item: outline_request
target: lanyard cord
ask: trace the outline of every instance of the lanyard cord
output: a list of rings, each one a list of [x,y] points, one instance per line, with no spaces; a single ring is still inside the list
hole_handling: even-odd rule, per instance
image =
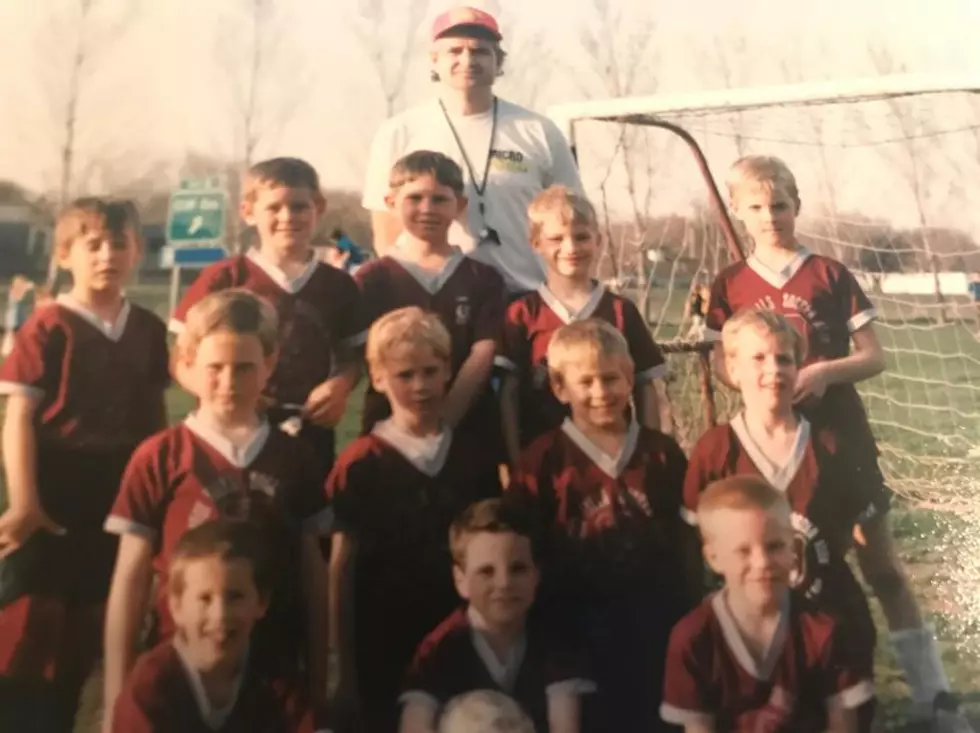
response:
[[[485,212],[483,198],[487,188],[490,168],[497,129],[498,115],[498,100],[495,96],[493,100],[490,140],[482,179],[477,181],[474,169],[461,138],[452,121],[442,100],[438,100],[445,119],[453,135],[454,139],[461,154],[479,200],[479,209],[482,218]]]

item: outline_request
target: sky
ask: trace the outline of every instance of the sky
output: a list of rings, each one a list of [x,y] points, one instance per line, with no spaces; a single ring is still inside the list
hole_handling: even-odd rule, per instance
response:
[[[635,72],[630,92],[648,94],[784,83],[788,75],[799,80],[845,79],[877,73],[868,56],[869,45],[885,49],[892,65],[909,71],[974,70],[980,76],[974,29],[980,26],[980,0],[824,0],[818,3],[791,4],[774,0],[750,0],[741,3],[719,0],[488,0],[474,2],[498,13],[511,57],[499,87],[501,95],[543,111],[551,104],[612,96],[615,88],[595,70],[613,63]],[[83,30],[90,53],[83,71],[77,123],[76,192],[98,192],[139,177],[175,183],[181,162],[190,151],[227,158],[243,149],[237,89],[244,78],[253,31],[242,11],[252,4],[243,0],[94,0],[94,10]],[[381,49],[381,65],[400,90],[395,109],[426,99],[432,92],[425,61],[425,28],[437,12],[456,3],[451,0],[431,0],[423,13],[418,0],[277,0],[259,35],[267,66],[257,105],[266,116],[255,155],[295,154],[306,157],[318,167],[326,185],[358,189],[372,134],[386,114],[385,97],[372,54]],[[0,179],[13,180],[36,192],[57,188],[67,82],[78,31],[78,0],[0,0]],[[787,137],[802,123],[799,110],[777,110],[767,117],[770,136]],[[596,184],[611,153],[606,133],[596,133],[594,170],[583,170]],[[717,130],[705,140],[721,161],[732,148]],[[411,52],[403,65],[400,51],[407,41]],[[113,28],[129,9],[130,23]],[[590,34],[600,40],[592,46],[582,38]],[[948,175],[942,175],[937,188],[948,187]],[[396,73],[405,66],[403,84]]]

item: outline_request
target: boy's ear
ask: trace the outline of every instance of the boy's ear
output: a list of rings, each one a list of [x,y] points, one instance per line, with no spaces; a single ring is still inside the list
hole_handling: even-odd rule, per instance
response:
[[[717,553],[711,541],[705,540],[703,545],[702,552],[706,563],[715,574],[722,575],[721,571],[718,565]]]
[[[566,405],[570,404],[571,399],[565,387],[564,381],[560,375],[556,374],[549,374],[549,379],[553,393],[560,402]]]
[[[465,194],[461,194],[457,196],[457,201],[456,218],[461,219],[467,210],[469,202],[468,198]]]
[[[369,369],[369,376],[372,387],[381,394],[386,394],[384,375],[379,370]]]
[[[384,195],[384,200],[389,211],[393,211],[395,209],[396,201],[396,194],[390,190]]]
[[[453,579],[458,595],[465,600],[469,601],[469,592],[464,571],[459,565],[454,562],[453,567]]]
[[[257,619],[261,619],[265,617],[269,608],[270,598],[270,593],[263,594],[259,593],[259,607],[256,616]]]
[[[254,226],[254,202],[247,198],[245,198],[240,202],[239,209],[239,213],[242,220],[250,226]]]

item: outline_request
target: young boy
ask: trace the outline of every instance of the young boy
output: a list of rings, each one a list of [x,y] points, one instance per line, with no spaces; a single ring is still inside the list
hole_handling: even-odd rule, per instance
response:
[[[312,244],[316,224],[326,207],[316,171],[305,161],[294,158],[277,158],[254,164],[246,174],[242,191],[241,216],[247,224],[256,228],[260,246],[204,269],[184,296],[173,315],[169,328],[177,334],[183,329],[188,310],[209,293],[239,286],[271,302],[278,314],[281,331],[279,359],[263,393],[270,421],[277,424],[301,407],[304,420],[299,435],[312,445],[327,470],[332,465],[334,454],[334,428],[344,414],[348,395],[358,378],[359,369],[353,357],[354,348],[362,342],[366,325],[362,319],[358,292],[349,274],[321,262],[314,255]]]
[[[631,301],[605,290],[592,276],[600,248],[600,237],[596,212],[585,196],[563,186],[552,186],[537,196],[529,207],[531,244],[547,268],[546,285],[512,302],[507,309],[501,353],[495,361],[505,372],[501,390],[501,417],[508,458],[514,468],[518,463],[520,451],[539,436],[558,427],[569,411],[552,392],[546,355],[551,337],[560,326],[596,317],[610,323],[625,335],[636,371],[629,379],[635,386],[635,406],[639,423],[653,429],[659,428],[660,420],[655,380],[666,376],[666,364],[642,316]]]
[[[392,253],[361,267],[356,276],[369,322],[399,307],[416,306],[439,315],[452,340],[451,386],[445,400],[446,422],[462,432],[479,434],[489,442],[500,443],[495,397],[488,385],[503,319],[504,281],[494,268],[465,256],[448,242],[449,227],[466,208],[463,175],[458,165],[444,154],[418,150],[400,159],[390,171],[390,191],[386,199],[390,210],[398,216],[403,230]],[[392,410],[384,396],[370,386],[364,399],[363,431],[368,434],[376,422],[389,416]]]
[[[724,588],[709,597],[674,628],[669,644],[662,716],[668,722],[684,726],[686,733],[708,733],[712,731],[790,733],[850,733],[857,728],[856,708],[874,698],[874,688],[867,665],[854,659],[854,649],[835,620],[788,591],[795,563],[790,507],[784,495],[759,477],[737,476],[712,483],[699,498],[697,513],[707,564],[724,579]]]
[[[747,308],[727,321],[723,329],[723,351],[728,375],[741,394],[745,410],[729,423],[709,430],[693,449],[684,489],[685,515],[693,521],[701,492],[714,480],[738,474],[762,476],[785,495],[793,511],[792,518],[800,562],[792,577],[793,586],[847,620],[864,662],[870,670],[875,646],[875,630],[865,595],[846,561],[856,524],[860,527],[864,542],[857,546],[857,556],[862,573],[882,605],[898,657],[922,716],[931,715],[934,700],[946,714],[952,704],[935,640],[924,622],[892,540],[888,518],[891,494],[882,481],[872,482],[858,469],[850,448],[828,429],[819,429],[794,410],[795,382],[804,357],[804,341],[788,319],[772,311]]]
[[[190,309],[176,345],[175,362],[198,400],[198,408],[186,420],[155,435],[140,446],[127,466],[115,504],[105,523],[105,531],[122,536],[112,584],[105,633],[105,710],[110,712],[135,655],[153,570],[158,573],[155,635],[162,640],[172,636],[175,624],[170,612],[167,570],[178,539],[189,529],[219,516],[252,522],[266,534],[279,575],[269,611],[257,628],[249,652],[259,672],[274,680],[285,697],[305,692],[310,683],[314,702],[322,703],[326,688],[325,590],[326,572],[318,541],[330,531],[330,518],[322,475],[308,445],[271,426],[258,412],[261,395],[274,366],[279,328],[273,307],[245,290],[234,289],[208,295]]]
[[[551,597],[547,599],[567,615],[577,616],[577,631],[588,647],[598,693],[586,703],[588,729],[623,733],[658,731],[662,725],[658,714],[663,662],[669,632],[674,623],[700,599],[702,573],[696,534],[673,514],[680,509],[686,458],[674,439],[632,421],[628,411],[636,369],[624,334],[605,321],[586,320],[557,329],[546,351],[553,394],[572,411],[559,428],[542,436],[526,450],[512,488],[530,499],[553,541]]]
[[[335,521],[330,563],[331,619],[330,647],[339,672],[338,709],[348,709],[359,701],[367,732],[389,733],[398,727],[398,698],[406,670],[419,643],[458,603],[448,568],[451,564],[447,540],[450,523],[472,502],[500,494],[495,458],[479,438],[452,430],[444,421],[446,390],[450,380],[452,352],[449,335],[438,316],[412,307],[390,312],[374,322],[368,334],[367,359],[373,385],[391,404],[393,417],[376,423],[371,432],[352,443],[339,457],[328,483]]]
[[[173,636],[139,658],[116,701],[111,730],[115,733],[295,733],[313,729],[308,720],[299,726],[295,725],[272,686],[256,669],[250,643],[253,628],[267,612],[274,574],[265,540],[252,524],[237,521],[212,520],[187,531],[175,545],[169,562],[167,604],[176,629]]]
[[[6,396],[3,436],[3,460],[7,479],[8,505],[0,520],[0,730],[33,730],[30,716],[49,716],[51,729],[70,730],[82,686],[98,656],[98,636],[117,543],[100,529],[116,493],[124,467],[137,443],[165,424],[164,392],[169,382],[165,325],[153,314],[127,301],[123,293],[124,283],[140,256],[140,229],[134,206],[92,197],[75,201],[60,215],[56,226],[54,258],[72,274],[71,291],[38,308],[17,333],[13,351],[0,368],[0,393]]]
[[[567,643],[541,622],[527,619],[539,583],[532,518],[511,502],[493,498],[474,504],[455,520],[450,531],[450,547],[453,558],[453,576],[458,594],[469,604],[453,613],[422,642],[408,675],[400,733],[433,733],[449,701],[467,692],[492,689],[505,693],[517,701],[541,733],[577,733],[580,729],[579,695],[594,690],[594,685],[585,679],[581,667]]]

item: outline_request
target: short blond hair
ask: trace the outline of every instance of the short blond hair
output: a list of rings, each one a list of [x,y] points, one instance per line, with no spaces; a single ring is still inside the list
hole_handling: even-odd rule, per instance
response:
[[[437,357],[449,362],[452,357],[450,334],[438,316],[415,306],[411,306],[389,312],[375,321],[369,329],[366,348],[366,360],[373,377],[383,367],[394,350],[403,346],[431,348]]]
[[[132,200],[95,197],[82,197],[71,202],[58,215],[55,226],[54,243],[55,257],[65,256],[77,238],[87,235],[94,231],[103,231],[113,237],[133,236],[138,247],[142,241],[140,217],[137,206]]]
[[[202,340],[211,334],[223,331],[245,336],[253,336],[258,339],[267,358],[275,353],[279,344],[279,321],[276,311],[267,301],[244,289],[236,288],[211,293],[195,304],[188,311],[183,329],[178,336],[176,352],[181,358],[191,359]]]
[[[531,243],[537,242],[544,224],[548,216],[558,214],[565,225],[583,224],[598,229],[598,218],[595,208],[585,196],[566,186],[557,184],[548,187],[535,196],[527,208],[530,227],[529,236]]]
[[[776,190],[783,192],[790,196],[797,208],[800,206],[800,196],[795,176],[783,160],[774,156],[750,155],[738,159],[730,168],[726,180],[730,203],[734,208],[737,204],[738,196],[749,185],[766,187],[769,191]]]
[[[633,371],[633,362],[625,336],[621,332],[608,322],[597,319],[588,319],[563,326],[554,333],[548,346],[546,358],[551,379],[560,381],[569,364],[581,361],[583,352],[597,358],[622,359],[628,364],[629,372]]]
[[[243,178],[241,193],[243,201],[254,202],[260,190],[280,187],[309,190],[317,201],[324,200],[317,171],[312,165],[303,159],[292,157],[279,157],[258,162],[250,167]]]
[[[489,689],[464,693],[449,701],[440,719],[438,733],[535,733],[533,722],[515,701],[503,693]]]
[[[722,330],[722,346],[726,360],[734,357],[738,350],[740,335],[747,329],[773,336],[782,344],[790,346],[796,365],[800,366],[805,360],[807,346],[802,336],[785,316],[767,308],[748,307],[739,311],[724,323]]]
[[[731,476],[712,482],[700,495],[697,508],[698,525],[704,538],[708,540],[715,530],[713,520],[716,514],[722,511],[754,511],[784,515],[788,524],[791,513],[791,508],[785,495],[761,477],[747,474]]]

